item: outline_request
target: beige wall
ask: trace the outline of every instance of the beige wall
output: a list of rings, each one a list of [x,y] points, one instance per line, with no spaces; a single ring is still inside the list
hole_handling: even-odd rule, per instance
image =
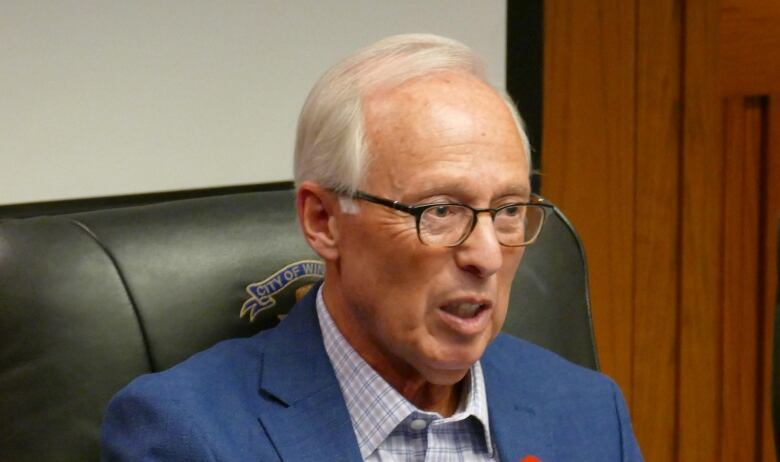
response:
[[[293,135],[297,114],[309,87],[321,72],[341,56],[386,35],[405,32],[434,32],[464,41],[486,58],[493,82],[503,87],[505,67],[506,3],[502,0],[467,2],[456,0],[413,1],[320,0],[296,1],[266,0],[226,2],[194,1],[42,1],[8,0],[0,4],[0,204],[256,183],[291,179]]]

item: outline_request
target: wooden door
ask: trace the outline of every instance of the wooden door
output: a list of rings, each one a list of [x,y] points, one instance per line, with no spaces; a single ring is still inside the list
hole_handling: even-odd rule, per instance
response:
[[[769,395],[774,297],[776,286],[776,228],[780,214],[780,0],[662,0],[608,1],[548,0],[545,4],[544,118],[542,155],[543,193],[562,207],[582,234],[590,264],[594,321],[603,369],[618,380],[632,409],[636,434],[648,461],[774,461]]]
[[[772,432],[770,393],[772,331],[776,284],[776,231],[780,214],[780,3],[776,0],[723,0],[719,14],[718,61],[720,68],[719,96],[722,125],[722,148],[725,172],[723,183],[726,193],[724,200],[723,293],[723,419],[722,460],[775,460]]]

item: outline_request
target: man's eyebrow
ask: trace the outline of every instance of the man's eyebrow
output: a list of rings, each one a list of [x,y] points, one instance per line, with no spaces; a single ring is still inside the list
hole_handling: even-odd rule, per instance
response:
[[[493,200],[497,200],[503,198],[515,196],[519,196],[526,200],[529,198],[531,193],[529,185],[518,184],[510,186],[503,190],[499,191],[493,199]]]
[[[414,198],[419,199],[432,196],[437,196],[441,195],[448,196],[453,196],[467,198],[470,194],[469,190],[465,188],[461,182],[453,182],[448,184],[430,185],[414,193]],[[530,186],[519,184],[511,186],[500,192],[490,200],[495,200],[510,196],[519,196],[525,199],[530,198]]]
[[[498,197],[513,196],[521,196],[525,198],[529,198],[531,192],[529,186],[525,185],[518,185],[509,188],[502,194]]]

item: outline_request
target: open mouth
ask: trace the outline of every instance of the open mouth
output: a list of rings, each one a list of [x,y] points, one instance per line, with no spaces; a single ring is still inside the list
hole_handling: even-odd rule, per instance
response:
[[[464,320],[474,318],[478,316],[483,311],[489,307],[487,303],[457,302],[439,307],[444,311],[456,317]]]

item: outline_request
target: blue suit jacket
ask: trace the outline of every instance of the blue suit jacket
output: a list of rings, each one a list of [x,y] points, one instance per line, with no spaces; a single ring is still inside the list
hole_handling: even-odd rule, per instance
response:
[[[315,290],[311,290],[279,326],[250,338],[225,341],[164,372],[139,377],[114,397],[109,405],[102,429],[102,460],[259,461],[361,461],[350,418],[336,378],[324,348],[315,309]],[[501,462],[519,461],[527,455],[535,455],[540,461],[642,461],[632,432],[629,417],[621,393],[612,381],[601,374],[576,366],[552,353],[502,333],[487,349],[482,359],[488,399],[490,426]]]

